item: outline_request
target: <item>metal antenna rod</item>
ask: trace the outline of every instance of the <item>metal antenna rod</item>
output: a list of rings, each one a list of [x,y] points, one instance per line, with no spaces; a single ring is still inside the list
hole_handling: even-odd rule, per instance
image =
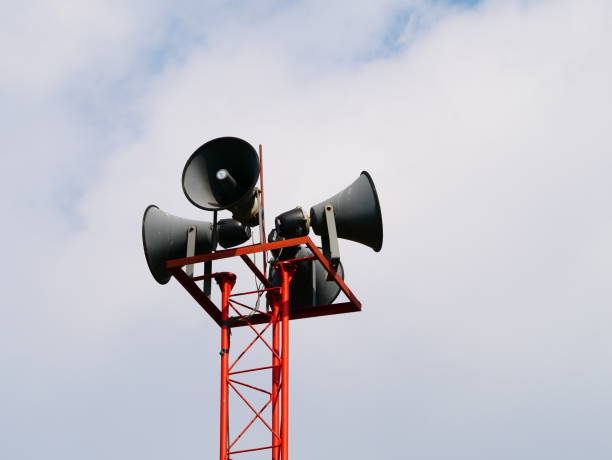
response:
[[[260,170],[260,191],[259,195],[260,201],[259,205],[260,209],[260,243],[263,244],[267,243],[266,237],[265,224],[265,214],[264,210],[265,206],[264,201],[264,194],[263,155],[263,151],[262,146],[263,145],[259,144]],[[267,276],[267,251],[264,251],[263,254],[262,269],[263,267],[263,274]]]

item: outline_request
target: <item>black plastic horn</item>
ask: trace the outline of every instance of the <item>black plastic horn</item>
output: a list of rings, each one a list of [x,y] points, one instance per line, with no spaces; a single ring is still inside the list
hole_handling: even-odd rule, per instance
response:
[[[195,254],[209,253],[212,249],[212,223],[187,219],[168,214],[154,205],[150,205],[145,209],[142,225],[142,234],[145,256],[151,273],[157,282],[161,284],[166,284],[171,276],[164,265],[167,260],[186,257],[188,233],[190,229],[195,227],[196,235]]]
[[[207,142],[198,148],[188,160],[183,170],[182,181],[183,190],[188,200],[199,208],[212,211],[227,209],[233,213],[233,217],[246,225],[253,226],[258,225],[258,204],[256,198],[255,186],[258,180],[260,168],[258,155],[256,151],[247,141],[234,137],[220,137]]]
[[[381,250],[383,241],[383,228],[381,210],[375,186],[369,172],[363,171],[357,180],[340,192],[326,200],[310,208],[310,223],[316,235],[321,235],[325,206],[329,204],[333,207],[337,234],[339,238],[351,240],[368,246],[377,252]]]

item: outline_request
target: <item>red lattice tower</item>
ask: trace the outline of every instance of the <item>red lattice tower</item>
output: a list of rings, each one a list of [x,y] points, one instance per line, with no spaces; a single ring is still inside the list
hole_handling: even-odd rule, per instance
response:
[[[289,325],[291,320],[360,311],[361,305],[321,252],[308,236],[281,241],[259,244],[167,261],[166,266],[170,272],[219,326],[221,330],[220,413],[220,460],[228,460],[233,455],[270,449],[272,460],[288,460],[289,422],[289,370],[290,344]],[[348,301],[329,305],[290,308],[290,294],[289,283],[299,264],[314,261],[319,262],[345,295]],[[231,293],[237,278],[235,274],[227,272],[214,273],[210,275],[191,277],[183,270],[184,266],[239,256],[263,285],[262,289],[247,292]],[[280,274],[280,286],[274,286],[248,256],[253,254],[305,244],[312,256],[276,262],[275,268]],[[253,413],[252,418],[232,440],[229,436],[229,398],[230,390],[236,394]],[[255,368],[235,370],[236,366],[257,341],[261,341],[270,352],[270,360]],[[245,327],[253,332],[255,336],[230,362],[230,329]],[[239,446],[240,441],[257,420],[269,430],[271,438],[258,446]],[[215,279],[221,290],[221,306],[217,307],[195,282],[210,278]],[[235,299],[239,295],[267,293],[269,308],[265,313]],[[270,388],[266,389],[242,381],[242,377],[249,373],[271,370]],[[243,387],[268,395],[265,404],[259,408],[244,395]],[[270,328],[272,338],[271,343],[263,336]],[[264,412],[271,405],[270,420],[265,419]]]

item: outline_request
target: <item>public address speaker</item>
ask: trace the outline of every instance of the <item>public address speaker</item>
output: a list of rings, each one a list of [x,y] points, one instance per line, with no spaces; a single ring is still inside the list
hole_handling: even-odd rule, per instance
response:
[[[195,254],[207,253],[212,251],[212,223],[187,219],[168,214],[152,204],[146,208],[143,218],[142,227],[142,234],[145,256],[152,275],[159,284],[166,284],[172,275],[166,270],[165,261],[173,259],[186,257],[187,251],[188,232],[194,229],[196,233],[195,244]]]
[[[333,208],[337,237],[357,242],[368,246],[377,252],[381,250],[383,241],[383,230],[381,210],[374,182],[368,172],[363,171],[359,177],[350,185],[332,197],[310,208],[310,224],[315,234],[321,235],[323,230],[325,210],[330,204]]]
[[[258,153],[247,141],[234,137],[220,137],[207,142],[198,148],[187,161],[182,174],[182,186],[187,199],[196,206],[204,210],[215,211],[227,209],[232,212],[233,218],[249,226],[258,226],[258,203],[256,186],[260,169]]]
[[[142,236],[145,255],[151,273],[157,282],[165,285],[171,277],[165,266],[166,261],[187,256],[188,248],[188,242],[191,232],[193,246],[192,251],[194,255],[204,254],[212,251],[212,241],[213,225],[209,222],[186,219],[169,214],[161,210],[156,205],[150,205],[145,210],[142,223]],[[250,227],[245,227],[241,223],[231,219],[226,219],[219,222],[218,233],[219,243],[226,248],[241,244],[251,237]]]

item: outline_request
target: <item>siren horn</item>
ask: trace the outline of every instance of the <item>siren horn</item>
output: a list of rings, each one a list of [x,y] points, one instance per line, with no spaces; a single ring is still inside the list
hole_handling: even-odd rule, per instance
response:
[[[258,226],[258,205],[256,185],[260,169],[258,153],[247,141],[234,137],[220,137],[207,142],[198,148],[187,161],[182,174],[182,186],[187,199],[196,206],[202,209],[213,211],[227,209],[232,212],[233,218],[249,226]]]
[[[152,275],[159,284],[166,284],[171,276],[165,266],[165,262],[172,259],[185,257],[187,253],[188,233],[195,228],[196,233],[195,244],[195,254],[209,253],[212,249],[212,223],[187,219],[168,214],[153,204],[146,208],[143,218],[142,227],[142,233],[145,256]]]
[[[327,217],[332,210],[337,237],[357,242],[370,247],[377,252],[381,250],[383,241],[383,228],[381,210],[374,182],[368,172],[363,171],[359,177],[350,185],[332,197],[310,208],[310,224],[316,234],[322,236],[324,240],[330,223]]]
[[[150,205],[145,210],[142,223],[142,234],[145,256],[151,273],[157,282],[165,285],[171,277],[165,266],[167,260],[185,257],[188,255],[188,248],[192,239],[191,255],[208,253],[212,251],[212,222],[192,220],[179,217],[166,213],[154,205]],[[242,243],[251,237],[250,228],[233,219],[224,219],[219,222],[218,232],[219,242],[225,249]]]

